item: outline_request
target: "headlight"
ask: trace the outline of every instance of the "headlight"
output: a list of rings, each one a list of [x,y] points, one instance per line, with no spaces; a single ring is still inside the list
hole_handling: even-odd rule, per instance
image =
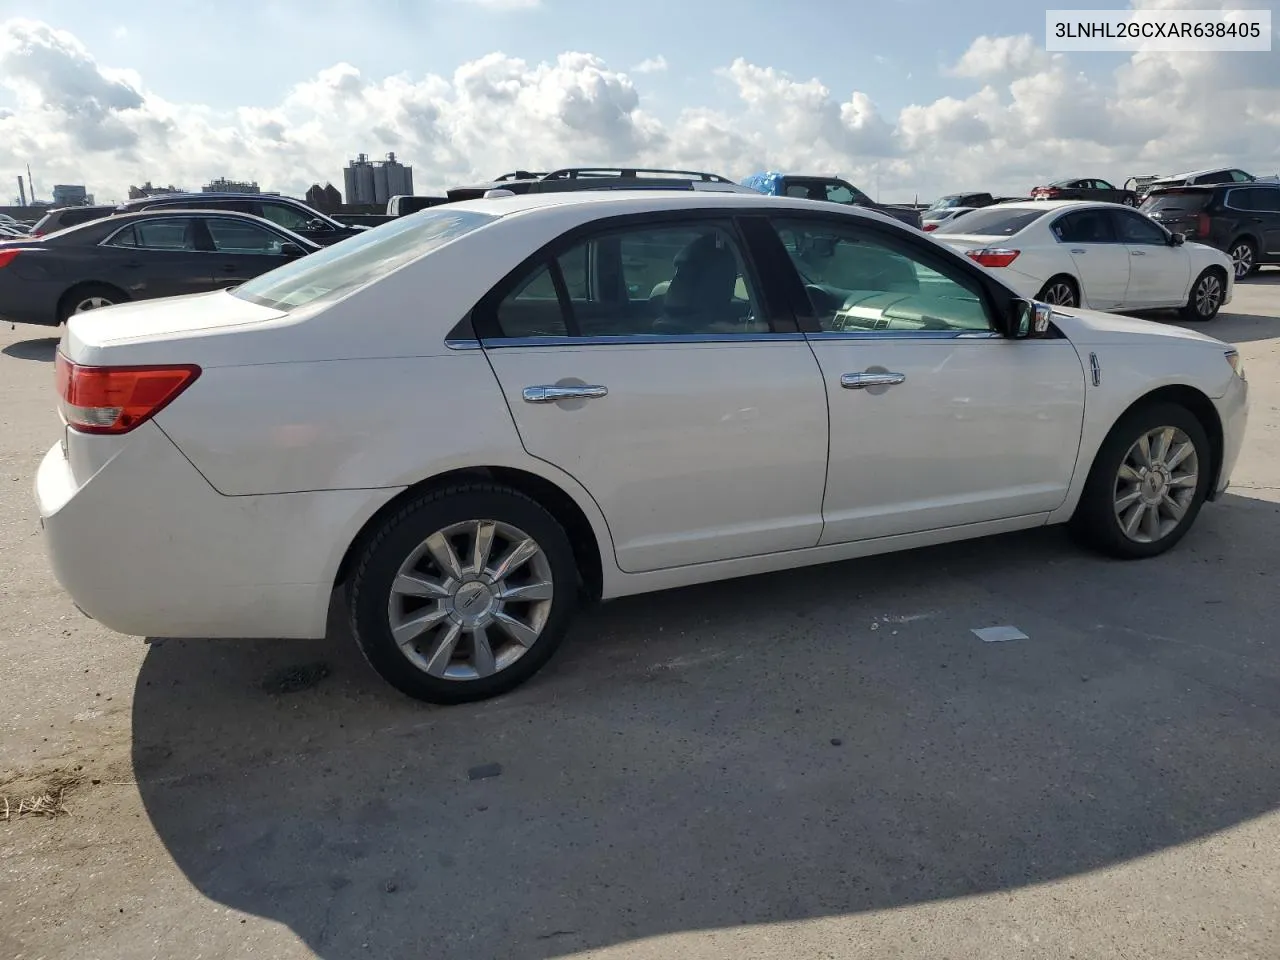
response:
[[[1243,362],[1237,350],[1233,349],[1225,352],[1225,357],[1235,373],[1243,380],[1247,379],[1245,373]]]

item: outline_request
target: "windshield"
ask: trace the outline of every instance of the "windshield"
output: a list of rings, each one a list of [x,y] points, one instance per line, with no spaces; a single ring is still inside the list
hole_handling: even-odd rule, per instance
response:
[[[925,212],[949,209],[960,205],[961,196],[957,195],[952,196],[947,196],[937,199]]]
[[[323,299],[335,299],[384,276],[459,237],[497,219],[493,215],[437,208],[407,216],[366,231],[245,282],[233,291],[233,295],[259,304],[286,311]]]
[[[1150,193],[1140,207],[1140,212],[1148,214],[1156,213],[1165,214],[1194,214],[1199,212],[1207,203],[1212,196],[1212,190],[1191,190],[1177,191]]]
[[[1012,236],[1046,214],[1047,210],[1007,209],[989,208],[974,210],[949,220],[934,231],[934,235],[949,234],[960,234],[986,236]]]

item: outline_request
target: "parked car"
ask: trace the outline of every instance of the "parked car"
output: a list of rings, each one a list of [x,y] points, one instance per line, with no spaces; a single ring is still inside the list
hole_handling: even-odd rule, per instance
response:
[[[217,210],[159,210],[101,218],[39,238],[0,243],[0,315],[15,321],[56,325],[77,314],[129,301],[188,294],[237,284],[321,248],[305,239],[258,217]]]
[[[386,210],[387,216],[396,217],[408,215],[430,207],[449,202],[448,197],[419,195],[397,195],[389,199]]]
[[[660,168],[616,168],[570,167],[547,172],[514,171],[488,182],[451,188],[446,193],[448,202],[483,198],[488,192],[497,189],[515,194],[568,192],[577,190],[636,189],[682,190],[716,192],[747,192],[747,188],[735,184],[729,179],[714,173]]]
[[[1136,190],[1140,202],[1153,188],[1169,186],[1206,185],[1253,182],[1256,178],[1251,174],[1237,168],[1221,167],[1186,172],[1172,175],[1136,178],[1131,178],[1137,185]]]
[[[975,208],[969,207],[957,206],[939,209],[931,208],[923,212],[921,228],[926,232],[932,232],[944,223],[948,222],[963,214]]]
[[[321,246],[327,246],[366,231],[368,226],[345,224],[293,198],[273,195],[224,193],[193,193],[189,194],[162,194],[129,201],[116,208],[115,213],[131,213],[145,210],[180,209],[211,209],[232,211],[263,218],[288,231]]]
[[[973,209],[1003,203],[1029,199],[1025,197],[997,197],[987,192],[971,192],[944,195],[936,200],[923,211],[922,218],[927,221],[932,213],[959,208]]]
[[[885,204],[875,201],[848,181],[833,177],[786,174],[777,172],[766,172],[752,175],[741,181],[743,185],[764,194],[830,202],[874,210],[917,228],[921,227],[922,219],[921,212],[913,206]]]
[[[1138,202],[1136,192],[1132,190],[1117,188],[1104,179],[1066,179],[1033,188],[1031,192],[1031,200],[1085,200],[1123,204],[1136,207]]]
[[[5,239],[24,238],[30,235],[26,229],[4,223],[0,223],[0,239]]]
[[[53,571],[83,612],[122,633],[171,637],[323,637],[335,586],[341,586],[356,639],[376,671],[408,695],[446,704],[494,696],[530,678],[553,654],[582,598],[604,599],[1062,522],[1106,554],[1135,559],[1168,551],[1228,484],[1244,435],[1248,392],[1236,350],[1191,330],[1030,302],[988,270],[917,231],[854,207],[756,195],[613,191],[484,199],[422,211],[248,281],[234,289],[72,317],[55,361],[64,432],[40,465],[35,491]]]
[[[70,227],[75,226],[108,216],[116,210],[114,206],[76,206],[51,209],[35,223],[30,232],[30,236],[35,237],[45,236]]]
[[[1031,201],[981,209],[940,227],[931,235],[999,274],[1018,293],[1064,307],[1082,305],[1106,312],[1178,307],[1188,320],[1211,320],[1232,297],[1234,277],[1229,258],[1220,250],[1185,240],[1141,213],[1111,204],[1080,201]]]
[[[1202,186],[1159,187],[1152,190],[1140,210],[1168,230],[1182,232],[1195,241],[1225,251],[1231,259],[1237,280],[1257,271],[1262,264],[1280,264],[1280,183],[1265,181],[1233,183]]]

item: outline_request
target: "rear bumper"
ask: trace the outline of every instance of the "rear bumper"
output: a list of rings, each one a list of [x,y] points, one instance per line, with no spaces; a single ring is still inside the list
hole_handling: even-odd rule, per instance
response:
[[[1221,420],[1223,433],[1223,458],[1220,470],[1210,493],[1210,499],[1216,500],[1225,492],[1242,448],[1248,417],[1248,389],[1247,382],[1237,377],[1233,377],[1227,392],[1220,398],[1213,401]]]
[[[18,277],[0,278],[0,317],[15,322],[54,325],[58,324],[57,309],[59,294],[58,289],[54,284],[28,280]],[[14,269],[10,264],[5,270]]]
[[[56,578],[83,612],[118,632],[140,636],[320,638],[324,635],[333,580],[343,553],[365,521],[398,490],[365,490],[231,497],[216,493],[154,422],[137,428],[104,463],[79,481],[61,442],[48,451],[37,472],[35,492],[48,553]]]

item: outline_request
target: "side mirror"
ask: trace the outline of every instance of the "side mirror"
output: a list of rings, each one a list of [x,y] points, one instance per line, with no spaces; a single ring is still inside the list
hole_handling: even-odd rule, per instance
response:
[[[1170,242],[1170,246],[1182,246],[1186,241],[1186,237],[1184,233],[1179,232],[1171,233]]]
[[[305,227],[308,231],[317,232],[330,232],[333,228],[325,221],[318,218],[314,218],[306,223]]]
[[[1024,339],[1042,336],[1049,330],[1053,309],[1051,305],[1030,299],[1018,299],[1013,301],[1011,313],[1011,328],[1008,332],[1009,337],[1015,339]]]
[[[305,250],[297,244],[288,241],[281,243],[280,254],[287,257],[296,257],[305,255]]]

